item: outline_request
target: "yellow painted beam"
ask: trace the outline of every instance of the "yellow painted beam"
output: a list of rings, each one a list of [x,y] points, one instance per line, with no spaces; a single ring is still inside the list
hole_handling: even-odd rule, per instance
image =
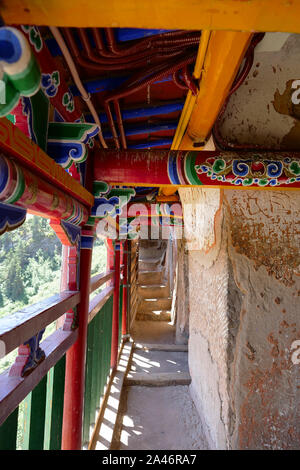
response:
[[[1,0],[0,9],[3,20],[8,24],[28,24],[81,27],[127,27],[150,28],[183,29],[232,30],[239,31],[280,31],[300,33],[300,0],[179,0],[39,0]]]
[[[196,102],[196,97],[189,89],[185,102],[184,107],[182,111],[178,125],[172,143],[171,150],[178,150],[182,140],[191,116],[193,110]],[[194,69],[193,75],[195,79],[200,80],[204,66],[205,59],[210,38],[211,32],[207,30],[203,30],[201,35],[198,52]]]
[[[210,35],[199,83],[199,91],[193,102],[189,102],[189,121],[185,125],[185,131],[184,136],[181,128],[181,138],[180,142],[177,140],[173,148],[181,150],[195,150],[195,145],[205,142],[209,136],[215,121],[224,103],[232,85],[251,39],[252,34],[247,32],[219,31],[213,31]],[[197,147],[198,151],[202,147]]]

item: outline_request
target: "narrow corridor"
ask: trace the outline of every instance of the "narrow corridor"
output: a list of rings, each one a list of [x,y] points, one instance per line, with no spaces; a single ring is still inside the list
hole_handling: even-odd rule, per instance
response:
[[[188,354],[186,345],[178,345],[174,344],[175,328],[171,324],[163,321],[136,321],[132,333],[135,346],[130,370],[125,385],[121,410],[119,437],[119,443],[115,446],[121,450],[170,450],[174,449],[185,450],[207,449],[208,445],[205,438],[199,416],[190,396],[189,391]]]

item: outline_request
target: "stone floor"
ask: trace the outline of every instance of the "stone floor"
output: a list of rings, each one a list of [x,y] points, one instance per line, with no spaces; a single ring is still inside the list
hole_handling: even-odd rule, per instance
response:
[[[121,407],[122,412],[119,424],[119,443],[114,447],[123,450],[204,450],[208,448],[199,416],[190,395],[188,385],[178,385],[160,386],[152,384],[152,386],[131,385],[125,387]],[[174,328],[171,324],[160,321],[150,322],[137,321],[135,325],[132,334],[134,340],[140,347],[134,350],[131,369],[129,375],[134,376],[134,374],[147,375],[162,373],[176,374],[180,375],[184,374],[188,375],[188,364],[187,351],[173,351],[155,350],[142,348],[143,344],[154,345],[165,345],[174,344]]]

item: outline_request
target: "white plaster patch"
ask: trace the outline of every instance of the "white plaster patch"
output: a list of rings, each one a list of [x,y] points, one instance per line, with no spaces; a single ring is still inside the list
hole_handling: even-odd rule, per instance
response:
[[[6,347],[4,342],[0,340],[0,359],[4,357],[5,357],[6,353]]]
[[[291,348],[292,352],[293,351],[291,358],[293,364],[300,364],[300,340],[296,340],[292,343]]]

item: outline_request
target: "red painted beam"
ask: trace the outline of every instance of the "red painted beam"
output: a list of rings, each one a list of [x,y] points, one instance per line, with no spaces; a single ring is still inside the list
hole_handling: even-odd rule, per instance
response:
[[[25,209],[28,209],[45,217],[56,219],[62,219],[68,222],[78,225],[84,224],[88,218],[88,211],[86,207],[68,193],[56,188],[46,180],[38,176],[23,166],[16,162],[11,158],[0,155],[0,201],[9,204],[14,204]]]
[[[198,186],[228,188],[259,189],[300,189],[300,152],[275,151],[271,152],[255,151],[223,151],[219,152],[211,151],[176,151],[154,150],[148,151],[136,150],[102,150],[97,153],[94,164],[94,177],[96,181],[105,181],[113,185],[122,184],[133,186]]]
[[[73,197],[89,207],[93,205],[94,199],[92,194],[88,191],[51,158],[37,145],[31,140],[19,129],[15,126],[6,118],[0,118],[0,149],[6,156],[10,155],[19,163],[30,169],[36,175],[42,178],[53,186],[53,190],[60,189],[66,194]]]

